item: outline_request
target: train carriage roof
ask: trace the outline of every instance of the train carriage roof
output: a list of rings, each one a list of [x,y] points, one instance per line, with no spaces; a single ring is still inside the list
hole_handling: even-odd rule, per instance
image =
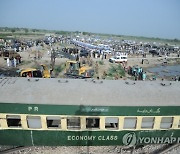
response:
[[[171,83],[168,81],[136,81],[136,82],[128,80],[98,80],[86,79],[88,80],[80,79],[56,79],[58,78],[45,79],[41,78],[41,79],[32,78],[28,80],[27,78],[0,78],[0,103],[16,103],[39,104],[47,104],[70,105],[82,105],[105,106],[180,106],[180,82],[171,81]]]

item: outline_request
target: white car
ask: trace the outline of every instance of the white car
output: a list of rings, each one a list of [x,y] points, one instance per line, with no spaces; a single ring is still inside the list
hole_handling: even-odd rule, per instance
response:
[[[127,62],[127,56],[126,55],[122,56],[124,55],[120,56],[115,56],[110,58],[109,61],[110,62],[114,63],[118,63]]]

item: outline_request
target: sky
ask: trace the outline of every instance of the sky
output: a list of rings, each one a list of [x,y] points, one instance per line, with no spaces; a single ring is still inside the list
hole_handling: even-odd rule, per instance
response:
[[[180,0],[0,0],[0,27],[11,27],[44,29],[51,30],[74,31],[101,33],[123,35],[152,37],[172,39],[180,39]]]

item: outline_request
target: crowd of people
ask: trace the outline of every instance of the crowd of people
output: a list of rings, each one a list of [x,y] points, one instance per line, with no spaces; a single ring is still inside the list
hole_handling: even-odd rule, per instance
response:
[[[128,74],[133,76],[134,78],[134,80],[144,80],[142,81],[146,80],[147,76],[145,71],[144,71],[142,67],[136,66],[132,66],[134,67],[129,66],[128,70]]]
[[[78,61],[82,61],[82,62],[86,61],[90,62],[89,58],[90,59],[94,59],[101,60],[108,59],[112,56],[122,53],[128,54],[128,56],[132,54],[140,54],[142,55],[142,59],[141,64],[147,63],[146,54],[148,54],[149,49],[153,47],[157,50],[166,55],[166,57],[170,55],[171,51],[175,51],[167,47],[163,46],[148,45],[146,44],[134,42],[129,42],[123,41],[115,42],[111,41],[108,45],[110,47],[107,51],[102,49],[97,49],[85,48],[77,46],[71,47],[66,47],[62,49],[62,53],[63,52],[71,56],[68,58],[71,59]],[[66,37],[60,37],[46,36],[45,39],[39,40],[23,41],[19,41],[15,40],[14,42],[10,41],[4,41],[5,48],[9,48],[14,49],[15,52],[29,51],[30,48],[36,47],[37,51],[37,56],[34,56],[38,58],[42,57],[40,53],[38,48],[39,48],[45,44],[49,46],[52,50],[53,51],[48,51],[48,55],[51,55],[51,61],[53,61],[53,58],[57,56],[57,52],[61,50],[60,49],[55,49],[54,43],[59,42],[60,44],[62,43],[71,44],[70,38]],[[147,79],[147,75],[143,68],[136,66],[129,66],[128,70],[128,74],[132,75],[134,78],[134,80],[145,80]],[[15,57],[9,56],[6,60],[8,68],[9,67],[16,67],[20,62],[21,64],[21,57]],[[108,43],[104,40],[102,40],[102,44]],[[157,79],[154,75],[153,80]],[[177,51],[177,55],[179,56],[179,51]],[[179,77],[174,79],[179,80]],[[88,42],[93,44],[95,42]],[[123,68],[125,68],[122,63]],[[51,53],[55,53],[55,55],[53,54]],[[86,40],[83,41],[86,42]]]

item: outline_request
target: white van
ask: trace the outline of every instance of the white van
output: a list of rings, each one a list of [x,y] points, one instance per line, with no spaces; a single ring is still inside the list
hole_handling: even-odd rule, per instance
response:
[[[127,55],[122,55],[118,56],[114,56],[109,59],[109,62],[116,63],[128,62],[127,61]]]

